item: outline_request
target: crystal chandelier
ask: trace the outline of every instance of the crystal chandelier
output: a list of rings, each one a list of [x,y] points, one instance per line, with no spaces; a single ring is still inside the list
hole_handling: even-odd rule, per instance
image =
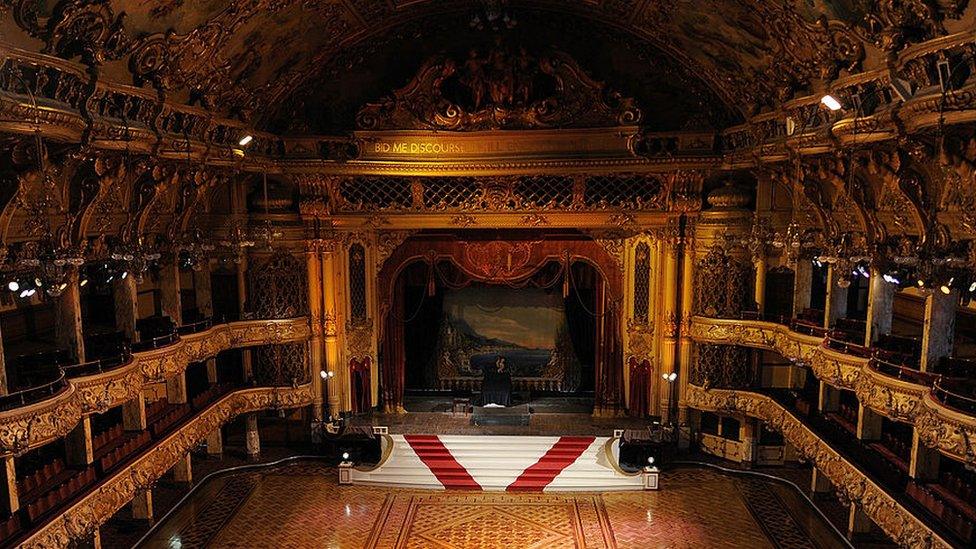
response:
[[[181,263],[194,271],[201,271],[206,264],[211,254],[216,247],[215,245],[205,240],[201,231],[197,228],[188,236],[183,238],[178,247],[180,254]]]
[[[160,259],[161,254],[145,245],[141,237],[135,243],[127,244],[121,244],[115,247],[110,254],[111,259],[115,261],[121,270],[123,279],[130,274],[134,277],[137,284],[142,282],[145,274],[153,264]]]
[[[241,222],[236,223],[228,230],[227,237],[217,242],[221,247],[226,249],[231,257],[232,261],[236,264],[241,264],[246,254],[248,249],[254,247],[256,243]]]
[[[46,240],[27,243],[17,263],[17,267],[31,272],[34,276],[34,284],[37,289],[42,289],[49,297],[57,297],[67,288],[69,275],[72,270],[84,264],[85,260],[81,252],[73,247],[56,245],[53,240]],[[28,297],[34,293],[25,287],[23,296]]]

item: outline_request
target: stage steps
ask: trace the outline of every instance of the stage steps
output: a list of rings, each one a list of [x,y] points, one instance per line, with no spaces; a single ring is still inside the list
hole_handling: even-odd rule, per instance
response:
[[[630,476],[618,473],[607,461],[603,448],[609,437],[495,436],[437,435],[389,435],[394,447],[385,463],[371,471],[353,470],[350,478],[353,484],[419,489],[446,489],[500,491],[611,491],[644,489],[641,475]]]

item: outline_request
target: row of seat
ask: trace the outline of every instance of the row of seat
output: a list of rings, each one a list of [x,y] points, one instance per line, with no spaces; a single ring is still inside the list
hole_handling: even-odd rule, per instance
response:
[[[127,440],[119,445],[99,459],[99,465],[100,469],[103,473],[109,471],[144,446],[150,442],[149,432],[143,431],[137,435]]]
[[[29,498],[33,493],[46,487],[60,477],[64,476],[65,468],[63,461],[60,459],[56,459],[47,463],[22,479],[17,482],[17,490],[21,498]]]
[[[168,430],[174,425],[180,421],[190,413],[190,408],[185,405],[181,405],[163,414],[161,418],[154,422],[149,428],[153,438],[157,438]]]
[[[910,481],[906,489],[906,494],[926,508],[968,545],[974,541],[974,530],[976,530],[976,524],[949,504],[934,490],[915,481]]]
[[[192,399],[192,405],[193,409],[198,410],[206,406],[226,391],[226,387],[223,385],[212,385]]]
[[[58,488],[50,490],[42,497],[38,498],[26,506],[27,516],[32,523],[52,509],[60,506],[94,482],[96,477],[94,468],[90,467],[72,476],[67,482],[61,484]]]
[[[911,460],[911,442],[907,442],[888,432],[882,432],[881,443],[899,458],[907,462]]]
[[[105,447],[122,436],[124,432],[122,424],[118,424],[95,436],[92,443],[93,449],[96,455]]]
[[[0,522],[0,544],[6,545],[6,542],[21,532],[21,528],[22,528],[20,516],[15,514]]]
[[[964,478],[960,475],[952,472],[947,472],[940,478],[940,484],[945,487],[964,501],[970,502],[976,507],[976,483],[970,478]],[[965,475],[971,477],[974,475]]]

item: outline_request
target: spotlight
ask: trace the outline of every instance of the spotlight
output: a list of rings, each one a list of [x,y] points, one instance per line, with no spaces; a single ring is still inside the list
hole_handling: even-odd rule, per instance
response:
[[[870,273],[869,272],[864,265],[858,265],[856,269],[858,274],[866,278],[869,278]]]
[[[15,280],[12,280],[7,284],[9,291],[14,292],[18,291],[20,287],[19,283]]]
[[[43,286],[43,282],[40,278],[36,278],[35,277],[34,282],[37,287],[41,287]]]
[[[61,283],[58,287],[59,292],[60,291],[63,291],[67,286],[67,285],[66,281],[65,283]]]
[[[253,140],[253,136],[249,134],[244,136],[239,140],[239,146],[243,147],[248,145]]]
[[[106,283],[109,283],[113,281],[114,277],[114,275],[110,275],[106,280]]]
[[[19,295],[19,297],[24,298],[30,295],[31,290],[25,289]]]
[[[836,111],[841,110],[842,106],[839,100],[830,94],[826,94],[821,99],[821,103],[825,106],[832,111]]]

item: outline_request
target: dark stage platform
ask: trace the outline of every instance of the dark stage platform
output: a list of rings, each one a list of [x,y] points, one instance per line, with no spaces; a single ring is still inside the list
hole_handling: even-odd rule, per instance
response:
[[[530,422],[531,413],[528,404],[506,407],[487,407],[475,406],[472,411],[471,416],[471,424],[476,426],[501,425],[528,426]]]

